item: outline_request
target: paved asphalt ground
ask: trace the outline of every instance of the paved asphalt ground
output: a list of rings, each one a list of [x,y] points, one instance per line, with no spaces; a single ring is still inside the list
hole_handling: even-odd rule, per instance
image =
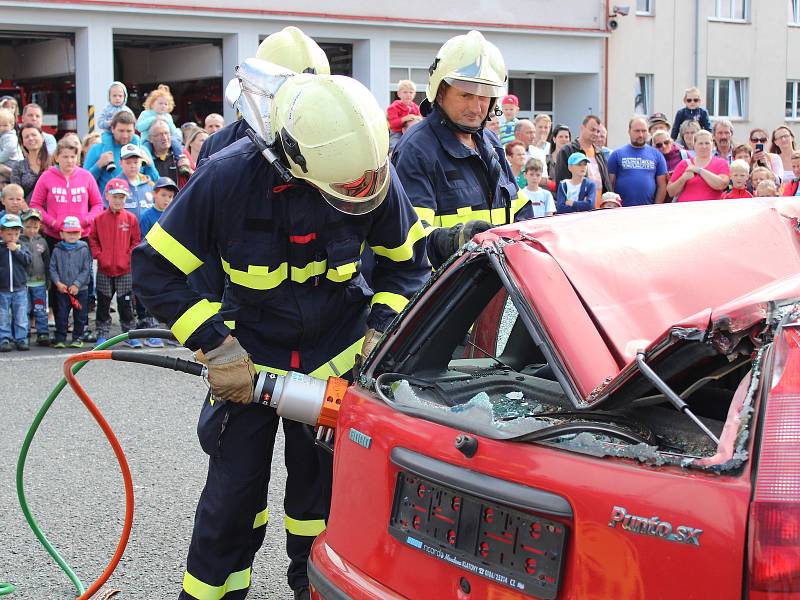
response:
[[[124,591],[114,598],[159,600],[178,597],[193,521],[194,510],[205,478],[207,458],[200,448],[194,431],[205,388],[200,379],[162,369],[122,363],[99,362],[85,366],[78,378],[110,423],[126,452],[134,481],[135,507],[133,531],[124,556],[110,582]],[[115,550],[124,517],[124,501],[121,475],[114,454],[99,428],[68,386],[54,403],[34,439],[25,472],[25,489],[32,512],[47,536],[87,587],[101,574]],[[65,600],[77,597],[73,585],[35,539],[20,510],[15,489],[16,462],[24,436],[38,409],[61,376],[62,363],[69,351],[37,348],[29,352],[15,352],[0,355],[0,575],[0,581],[12,582],[18,590],[8,598],[15,600]],[[283,440],[279,437],[275,453],[266,540],[255,562],[250,598],[292,598],[284,577],[289,560],[285,556],[282,501],[285,472],[283,465]],[[171,348],[165,352],[187,357],[188,350]],[[160,352],[164,350],[145,349],[141,352]]]

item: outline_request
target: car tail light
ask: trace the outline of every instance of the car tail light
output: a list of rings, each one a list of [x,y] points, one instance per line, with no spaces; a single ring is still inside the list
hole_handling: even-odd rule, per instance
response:
[[[783,327],[775,341],[773,378],[763,416],[763,430],[754,495],[750,513],[749,544],[749,596],[751,600],[760,599],[791,600],[800,599],[800,329],[796,326]]]

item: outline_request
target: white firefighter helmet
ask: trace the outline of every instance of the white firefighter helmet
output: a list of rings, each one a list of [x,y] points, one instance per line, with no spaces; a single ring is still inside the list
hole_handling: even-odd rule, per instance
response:
[[[271,123],[285,153],[290,171],[295,177],[305,180],[319,190],[327,202],[336,209],[349,214],[364,214],[376,208],[385,198],[389,190],[390,178],[388,159],[389,137],[384,113],[369,90],[356,80],[343,76],[310,75],[300,74],[289,79],[279,88],[272,106]]]
[[[443,44],[430,68],[426,95],[429,102],[434,103],[442,81],[469,93],[496,99],[502,95],[507,81],[506,67],[502,55],[497,47],[486,39],[479,31],[473,30],[466,34],[455,36]]]
[[[330,74],[329,62],[325,53],[317,43],[298,28],[293,26],[288,26],[278,32],[271,34],[261,42],[254,57],[279,65],[297,73]]]

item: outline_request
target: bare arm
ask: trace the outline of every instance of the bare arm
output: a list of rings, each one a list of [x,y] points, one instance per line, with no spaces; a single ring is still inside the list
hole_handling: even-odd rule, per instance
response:
[[[710,187],[716,190],[723,190],[727,188],[729,183],[729,176],[726,174],[715,174],[705,168],[697,170],[698,173]]]
[[[672,198],[677,197],[683,190],[686,184],[695,174],[691,165],[679,178],[667,184],[666,191]]]

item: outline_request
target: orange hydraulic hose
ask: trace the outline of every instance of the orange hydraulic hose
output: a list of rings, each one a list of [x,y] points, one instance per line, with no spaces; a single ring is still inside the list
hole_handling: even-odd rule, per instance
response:
[[[122,557],[128,541],[132,527],[133,517],[133,486],[131,474],[127,461],[120,444],[110,426],[72,372],[72,365],[77,362],[95,360],[111,360],[113,353],[109,350],[84,352],[72,355],[64,363],[63,370],[65,378],[71,387],[92,415],[103,431],[114,451],[121,469],[125,488],[125,516],[123,528],[115,553],[100,577],[77,600],[87,600],[109,579]]]

